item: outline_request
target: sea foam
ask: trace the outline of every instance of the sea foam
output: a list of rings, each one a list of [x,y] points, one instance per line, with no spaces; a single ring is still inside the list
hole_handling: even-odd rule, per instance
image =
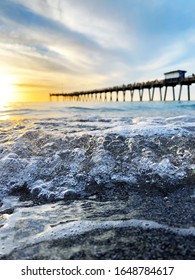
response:
[[[125,118],[112,118],[106,122],[93,118],[82,118],[82,122],[76,115],[72,120],[59,118],[59,119],[26,120],[14,122],[3,123],[0,145],[0,197],[11,194],[18,195],[38,201],[46,202],[83,197],[96,193],[99,185],[102,191],[112,187],[116,189],[124,185],[128,188],[138,185],[144,188],[150,187],[163,188],[172,188],[183,184],[187,181],[192,182],[195,175],[191,167],[195,162],[194,156],[195,152],[194,117],[186,116],[163,118]]]

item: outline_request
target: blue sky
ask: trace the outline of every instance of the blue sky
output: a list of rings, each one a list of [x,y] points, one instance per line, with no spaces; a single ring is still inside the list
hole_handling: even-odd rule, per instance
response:
[[[188,74],[195,73],[195,1],[189,0],[100,0],[1,0],[0,5],[0,73],[14,76],[16,85],[24,96],[28,96],[37,90],[37,96],[45,96],[50,91],[70,91],[124,84],[132,82],[163,78],[163,72],[179,69],[187,70]]]

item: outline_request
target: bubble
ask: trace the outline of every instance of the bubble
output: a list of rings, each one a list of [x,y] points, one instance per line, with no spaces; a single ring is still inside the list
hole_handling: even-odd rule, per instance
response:
[[[78,116],[75,123],[75,118],[66,120],[53,119],[32,121],[25,123],[25,130],[19,133],[22,128],[14,124],[18,129],[6,133],[10,138],[14,132],[14,141],[13,145],[2,144],[0,158],[0,197],[7,195],[14,184],[22,185],[27,182],[29,191],[35,201],[46,203],[61,200],[76,200],[91,195],[96,200],[96,192],[98,187],[98,195],[105,192],[111,197],[117,185],[133,186],[139,185],[140,189],[152,186],[156,188],[167,188],[179,185],[193,172],[194,138],[190,129],[186,133],[184,128],[188,126],[193,128],[192,119],[183,117],[179,119],[151,118],[122,118],[109,119],[111,127],[91,135],[86,133],[86,129],[91,125],[86,117],[83,123]],[[76,134],[63,135],[64,132],[68,133],[71,129],[76,131]],[[183,128],[177,123],[182,121],[187,124]],[[37,126],[41,128],[40,132],[36,130]],[[98,120],[97,128],[101,124]],[[51,132],[55,129],[55,134]]]

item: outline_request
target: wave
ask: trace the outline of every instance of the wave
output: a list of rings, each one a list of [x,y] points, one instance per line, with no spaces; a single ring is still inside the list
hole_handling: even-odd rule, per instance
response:
[[[35,110],[27,108],[26,109],[24,108],[22,109],[10,109],[4,110],[0,113],[7,114],[14,114],[12,115],[16,114],[14,115],[21,114],[27,114],[35,112]]]
[[[76,114],[91,115],[95,114],[102,118],[105,116],[117,117],[115,116],[127,117],[129,114],[132,117],[144,116],[145,117],[153,117],[162,116],[167,117],[176,116],[182,114],[186,114],[190,115],[194,114],[195,101],[181,102],[139,102],[135,101],[133,102],[75,102],[69,103],[65,102],[47,103],[16,103],[10,104],[1,108],[0,117],[5,117],[6,115],[10,118],[14,119],[14,117],[31,118],[47,118],[49,115],[56,118],[73,116]]]
[[[68,121],[59,123],[45,122],[22,122],[12,127],[10,123],[1,135],[0,140],[0,198],[9,195],[18,195],[23,199],[32,199],[38,202],[49,202],[61,200],[76,200],[96,194],[109,196],[113,193],[124,189],[140,187],[144,189],[153,188],[164,192],[194,182],[194,163],[195,145],[194,126],[185,122],[185,128],[180,125],[175,126],[175,122],[169,120],[159,124],[159,118],[156,124],[152,122],[147,123],[145,119],[138,119],[135,124],[122,122],[102,122],[102,127],[98,125],[84,122],[70,125]]]
[[[180,104],[176,107],[178,107],[182,109],[193,109],[194,110],[195,108],[195,104]]]
[[[106,231],[106,230],[121,229],[126,228],[124,229],[139,228],[146,230],[163,230],[166,234],[171,233],[187,237],[195,237],[195,227],[185,228],[181,228],[173,227],[152,221],[146,220],[130,219],[132,220],[119,221],[115,220],[116,221],[104,221],[100,222],[96,221],[86,221],[88,220],[70,222],[52,227],[53,226],[48,226],[47,230],[32,237],[25,240],[26,242],[23,241],[23,246],[19,245],[20,250],[28,245],[28,247],[42,242],[59,240],[64,238],[68,238],[85,234],[85,233],[92,232],[99,230]],[[4,248],[4,254],[10,253],[10,246]]]

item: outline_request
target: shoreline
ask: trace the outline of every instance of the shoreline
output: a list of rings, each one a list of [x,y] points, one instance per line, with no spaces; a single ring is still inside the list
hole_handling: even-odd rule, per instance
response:
[[[133,191],[129,193],[129,197],[111,197],[111,200],[101,199],[99,201],[94,196],[89,199],[83,200],[64,202],[59,202],[51,204],[33,205],[31,201],[27,202],[16,202],[16,198],[12,197],[16,203],[16,207],[11,211],[7,206],[7,213],[2,214],[7,218],[7,230],[2,237],[2,232],[0,237],[4,239],[4,248],[10,248],[9,252],[1,254],[0,259],[122,259],[194,259],[195,255],[195,232],[194,205],[195,199],[193,195],[194,187],[185,186],[174,191],[165,196],[151,192],[145,193],[138,191]],[[10,238],[12,241],[12,247],[10,247]],[[49,220],[49,216],[54,218]]]

